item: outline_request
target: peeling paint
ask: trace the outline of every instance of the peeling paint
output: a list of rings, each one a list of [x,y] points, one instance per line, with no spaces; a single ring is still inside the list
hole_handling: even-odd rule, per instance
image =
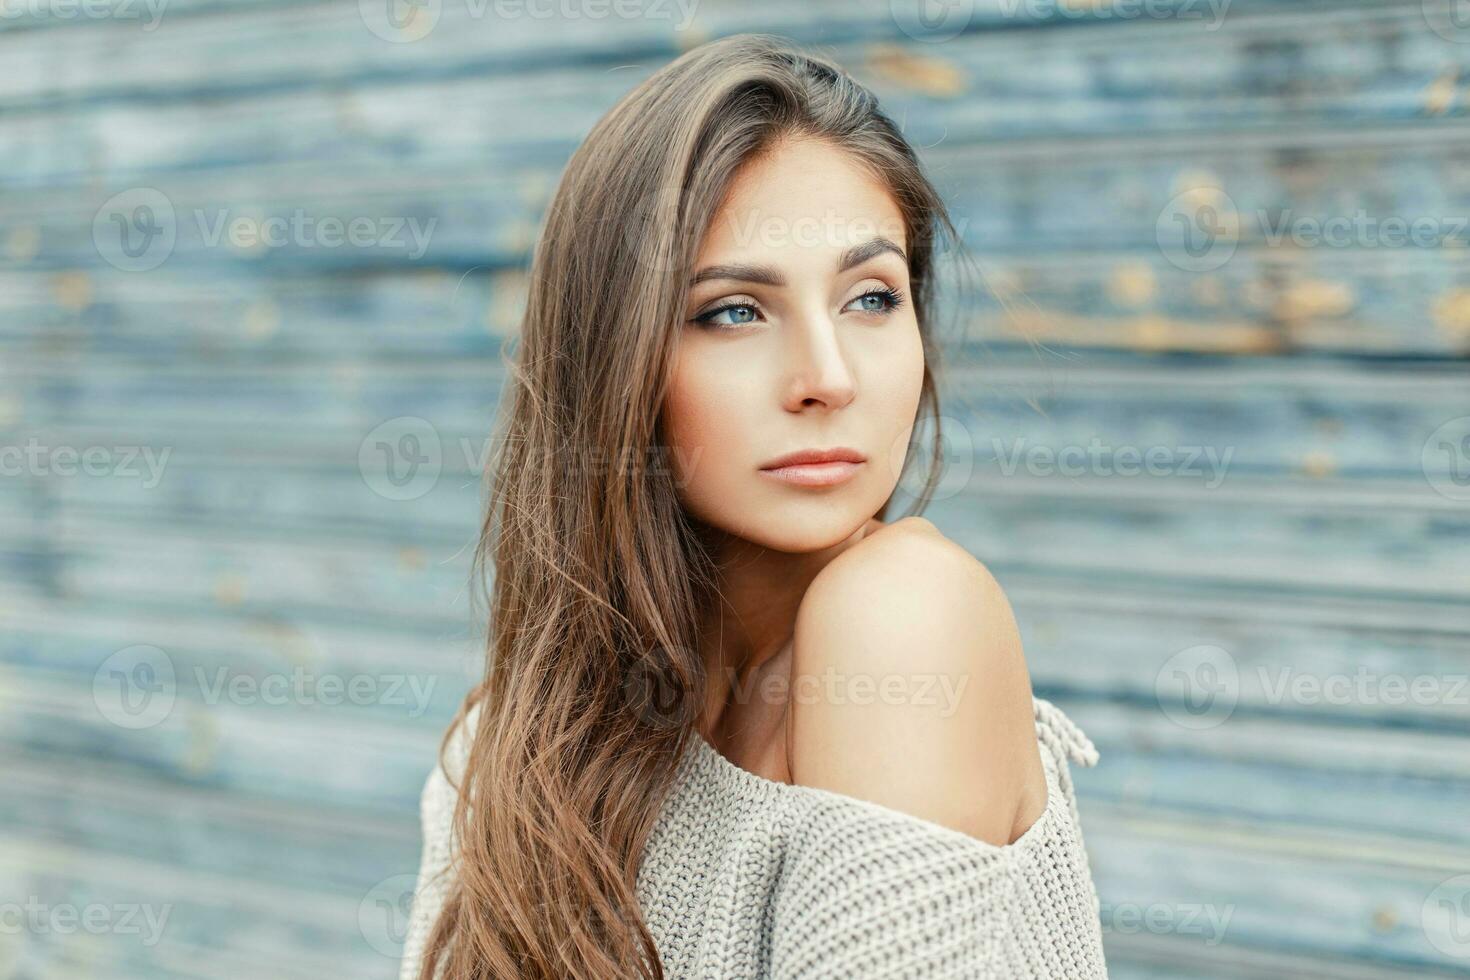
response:
[[[876,44],[869,47],[867,57],[869,70],[890,83],[933,96],[952,97],[962,94],[966,88],[966,78],[963,72],[951,62],[930,56],[919,55],[893,44]]]

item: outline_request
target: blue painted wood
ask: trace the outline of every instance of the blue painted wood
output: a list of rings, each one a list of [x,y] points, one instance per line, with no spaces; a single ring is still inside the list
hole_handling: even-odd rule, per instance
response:
[[[585,57],[570,59],[547,42],[565,38],[517,21],[469,18],[467,5],[445,4],[444,18],[428,38],[383,52],[365,51],[351,11],[335,8],[338,25],[331,35],[290,32],[277,58],[238,65],[246,74],[227,95],[234,110],[226,122],[169,69],[145,61],[127,73],[131,86],[84,76],[7,92],[6,108],[30,109],[59,100],[20,145],[20,165],[3,180],[33,187],[61,182],[68,172],[53,163],[58,144],[79,162],[99,153],[110,179],[135,180],[184,170],[326,161],[354,167],[378,165],[384,152],[415,168],[451,160],[556,163],[619,94],[601,82],[611,64],[624,85],[636,84],[663,60],[650,49],[670,46],[667,31],[572,40],[590,44]],[[1307,125],[1451,121],[1465,114],[1446,73],[1466,66],[1467,53],[1426,30],[1420,5],[1403,3],[1363,13],[1312,11],[1271,19],[1226,16],[1213,31],[1182,21],[1141,31],[1104,27],[1057,46],[1048,36],[980,31],[943,44],[897,43],[874,30],[888,15],[887,4],[868,6],[869,26],[858,28],[852,3],[841,20],[822,25],[830,51],[876,89],[917,142],[925,145],[1038,137],[1200,133]],[[238,53],[220,44],[218,26],[203,20],[179,28],[203,36],[184,41],[191,57],[210,57],[213,64],[190,78],[215,88],[230,80],[224,65]],[[811,7],[762,3],[729,12],[767,25],[811,29]],[[233,30],[272,30],[283,12],[267,9],[255,17],[236,15]],[[124,134],[142,105],[159,140],[130,139]],[[331,82],[353,86],[348,98],[311,77],[339,58]],[[486,60],[491,51],[541,56],[516,72],[510,59]],[[133,38],[114,58],[147,52],[147,38]],[[392,75],[373,63],[374,53],[392,57]],[[37,47],[66,42],[60,33]]]
[[[1087,446],[1095,439],[1106,445],[1214,447],[1227,472],[1343,478],[1408,478],[1450,471],[1452,456],[1424,453],[1424,444],[1441,426],[1463,414],[1465,373],[1458,364],[1347,365],[1286,358],[1155,363],[1094,357],[1081,364],[1064,355],[973,348],[942,357],[950,435],[975,458],[1005,456],[1038,444]],[[438,437],[441,472],[467,477],[481,469],[502,374],[498,361],[446,357],[398,362],[385,358],[343,359],[328,376],[306,359],[275,368],[260,364],[171,366],[121,359],[32,362],[9,390],[17,402],[13,438],[33,434],[47,445],[150,447],[157,465],[150,469],[140,447],[132,468],[154,489],[171,488],[169,461],[188,458],[191,472],[268,460],[299,473],[358,468],[363,441],[381,424],[403,417],[425,419]],[[56,495],[88,481],[57,482]],[[131,486],[119,479],[119,495]]]
[[[1306,263],[1290,255],[1240,249],[1225,266],[1208,275],[1185,272],[1159,256],[1067,253],[1022,257],[987,257],[981,266],[989,293],[967,299],[967,333],[995,350],[1024,347],[1029,340],[1103,348],[1269,354],[1308,351],[1438,355],[1463,350],[1467,333],[1453,300],[1463,286],[1463,262],[1444,250],[1390,255],[1365,250],[1333,250]],[[344,280],[325,274],[280,281],[221,272],[181,275],[165,265],[146,279],[111,270],[45,278],[22,273],[0,274],[1,335],[17,357],[87,353],[157,360],[184,352],[203,357],[229,355],[232,363],[342,354],[347,344],[356,357],[495,356],[523,296],[524,272],[514,267],[406,277],[384,271]],[[57,306],[56,290],[78,292],[80,308]]]
[[[1460,179],[1466,124],[1461,119],[1370,130],[1346,146],[1340,130],[1266,132],[1252,137],[1151,133],[1097,140],[1108,152],[1090,156],[1066,152],[1065,141],[942,142],[926,152],[927,163],[971,249],[988,256],[1029,257],[1054,253],[1116,251],[1131,259],[1160,256],[1160,226],[1172,199],[1203,186],[1224,191],[1219,206],[1239,216],[1230,239],[1280,261],[1312,261],[1315,255],[1368,247],[1389,254],[1429,251],[1415,241],[1464,243],[1468,232],[1460,224],[1470,192]],[[24,267],[57,270],[92,265],[98,257],[92,221],[114,196],[145,187],[163,195],[158,223],[171,210],[175,242],[156,253],[169,269],[232,265],[238,273],[357,269],[504,266],[522,264],[558,169],[530,162],[498,167],[475,158],[426,163],[415,186],[402,183],[402,165],[382,160],[345,178],[331,163],[194,170],[143,181],[111,180],[99,187],[72,182],[5,198],[0,216],[25,230]],[[1388,220],[1439,222],[1425,232],[1358,230],[1352,223]],[[1300,219],[1349,221],[1342,232],[1315,239]],[[319,231],[326,220],[370,222],[366,232]],[[248,222],[269,222],[257,236]]]
[[[1127,20],[1053,5],[1032,21],[980,2],[967,31],[941,44],[904,35],[887,0],[701,3],[689,31],[658,20],[486,18],[447,0],[431,34],[410,44],[374,37],[355,2],[172,0],[158,24],[49,16],[0,19],[0,144],[0,447],[103,448],[113,463],[95,476],[29,469],[0,478],[0,890],[69,903],[174,904],[162,943],[38,930],[0,938],[0,977],[392,977],[391,928],[417,851],[417,797],[445,724],[482,664],[465,582],[480,503],[480,456],[503,381],[499,348],[514,330],[534,228],[567,152],[620,92],[698,39],[754,27],[820,43],[872,85],[922,151],[979,261],[985,288],[951,298],[963,329],[946,336],[945,407],[956,456],[933,518],[996,572],[1016,608],[1037,690],[1069,710],[1102,749],[1103,766],[1077,773],[1115,977],[1470,976],[1425,908],[1454,869],[1469,870],[1470,706],[1454,687],[1470,670],[1470,510],[1447,489],[1459,458],[1427,448],[1440,427],[1470,412],[1470,268],[1461,249],[1273,244],[1261,216],[1443,218],[1470,214],[1464,155],[1470,48],[1434,32],[1439,3],[1237,0],[1212,28],[1179,15]],[[231,247],[202,241],[194,212],[415,219],[434,230],[422,248]],[[137,184],[161,188],[183,217],[175,250],[156,270],[127,273],[100,258],[91,223],[107,197]],[[1159,238],[1159,219],[1174,194],[1214,182],[1243,222],[1233,255],[1216,269],[1191,272]],[[141,730],[116,723],[116,654],[156,646],[176,674],[168,711]],[[440,440],[438,476],[420,493],[395,493],[379,454],[401,416],[426,419]],[[1182,652],[1215,649],[1229,715],[1209,727],[1172,681]],[[1202,905],[1232,910],[1219,943],[1181,920]],[[1156,452],[1162,471],[1127,475],[1113,466],[1131,452]],[[1417,702],[1387,695],[1394,679],[1427,685]],[[1059,452],[1087,461],[1079,473],[1048,466]],[[360,698],[330,697],[335,682],[359,684]],[[1139,929],[1129,915],[1151,911],[1163,925]],[[1368,684],[1344,701],[1319,691]]]

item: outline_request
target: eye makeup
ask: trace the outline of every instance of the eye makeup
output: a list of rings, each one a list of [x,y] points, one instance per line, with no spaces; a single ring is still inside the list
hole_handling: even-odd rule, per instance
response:
[[[690,319],[689,324],[702,328],[718,331],[732,331],[756,321],[760,314],[759,304],[752,299],[735,298],[703,311]],[[844,305],[843,310],[847,311],[854,303],[872,298],[884,304],[876,308],[870,307],[852,311],[881,316],[888,316],[905,302],[903,291],[886,285],[881,288],[867,290]],[[722,322],[719,318],[729,314],[735,317],[734,322]]]

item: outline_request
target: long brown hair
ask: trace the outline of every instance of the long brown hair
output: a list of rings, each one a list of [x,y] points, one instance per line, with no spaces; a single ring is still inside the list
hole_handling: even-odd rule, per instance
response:
[[[879,110],[875,97],[834,64],[769,35],[738,35],[701,45],[662,68],[613,106],[574,153],[551,200],[533,260],[527,302],[488,474],[490,493],[471,576],[483,582],[486,560],[493,558],[486,671],[449,726],[440,754],[472,709],[477,714],[452,822],[458,846],[448,896],[429,937],[420,978],[452,978],[663,978],[654,941],[639,912],[635,891],[640,855],[693,730],[692,707],[704,704],[705,667],[697,654],[698,626],[718,583],[708,546],[681,506],[665,453],[660,413],[697,248],[736,170],[782,135],[817,137],[852,155],[888,186],[907,225],[910,291],[927,355],[918,414],[934,419],[931,468],[911,512],[923,510],[937,482],[940,440],[932,332],[933,262],[940,240],[958,240],[942,202],[897,126]],[[647,710],[648,680],[678,695],[673,713]]]

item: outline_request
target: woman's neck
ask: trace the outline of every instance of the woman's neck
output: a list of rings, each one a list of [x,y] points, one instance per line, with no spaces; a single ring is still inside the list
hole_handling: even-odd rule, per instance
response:
[[[740,539],[726,538],[715,551],[720,588],[701,627],[700,651],[709,681],[699,729],[706,733],[714,731],[737,685],[744,691],[765,665],[781,654],[791,640],[801,602],[811,581],[830,561],[884,524],[874,517],[840,543],[817,552],[791,554],[758,547]]]

